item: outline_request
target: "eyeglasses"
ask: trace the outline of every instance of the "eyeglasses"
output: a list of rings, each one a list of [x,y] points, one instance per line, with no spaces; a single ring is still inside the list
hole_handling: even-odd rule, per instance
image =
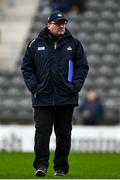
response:
[[[49,24],[59,25],[57,26],[63,25],[67,25],[67,22],[52,22]]]

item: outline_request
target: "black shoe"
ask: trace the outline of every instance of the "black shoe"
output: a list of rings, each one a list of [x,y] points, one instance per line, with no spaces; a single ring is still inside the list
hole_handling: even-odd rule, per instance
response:
[[[43,166],[42,166],[38,168],[35,173],[36,176],[43,177],[47,174],[47,168]]]
[[[54,176],[65,176],[66,175],[64,171],[59,169],[60,170],[56,170],[54,174]]]

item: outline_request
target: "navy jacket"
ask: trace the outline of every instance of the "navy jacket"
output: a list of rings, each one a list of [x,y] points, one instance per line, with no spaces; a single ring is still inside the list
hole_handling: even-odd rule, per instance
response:
[[[78,92],[81,90],[89,69],[85,54],[83,48],[81,44],[78,40],[74,39],[70,33],[66,28],[65,34],[58,40],[56,44],[48,34],[47,26],[40,32],[39,36],[28,45],[26,52],[24,56],[21,68],[24,79],[27,87],[32,95],[32,107],[49,106],[72,105],[78,105]],[[74,71],[73,78],[72,82],[68,82],[68,78],[69,60],[72,60],[74,65]]]

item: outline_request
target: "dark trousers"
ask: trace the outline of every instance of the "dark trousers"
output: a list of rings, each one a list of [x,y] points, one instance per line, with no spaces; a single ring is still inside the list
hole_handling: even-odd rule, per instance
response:
[[[54,126],[54,130],[56,137],[56,147],[54,161],[53,159],[54,164],[54,168],[55,170],[60,169],[67,173],[69,169],[68,158],[69,153],[71,144],[71,140],[72,120],[72,116],[74,107],[72,106],[60,106],[58,107],[45,107],[35,108],[34,111],[34,118],[36,131],[35,132],[35,144],[34,148],[35,154],[35,159],[33,165],[36,169],[40,166],[44,165],[44,166],[48,167],[49,163],[49,154],[50,156],[49,149],[49,145],[50,137],[52,132],[53,124]]]

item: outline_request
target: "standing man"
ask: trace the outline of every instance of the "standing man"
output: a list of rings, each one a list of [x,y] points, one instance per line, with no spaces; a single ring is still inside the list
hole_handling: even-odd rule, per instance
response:
[[[78,106],[78,94],[82,87],[86,77],[89,69],[85,54],[82,46],[80,42],[73,37],[70,32],[66,29],[66,25],[68,21],[61,12],[53,12],[48,19],[47,25],[40,33],[37,38],[30,42],[27,48],[25,55],[23,59],[21,70],[27,87],[31,93],[32,97],[32,106],[34,109],[34,118],[36,131],[35,132],[35,144],[34,148],[35,154],[35,159],[33,165],[36,170],[35,175],[40,177],[46,175],[49,162],[49,143],[53,125],[56,137],[56,147],[54,160],[54,164],[55,176],[65,176],[69,170],[68,157],[70,149],[71,143],[72,117],[74,106]]]
[[[84,99],[82,100],[80,105],[79,106],[79,110],[81,118],[82,116],[83,124],[86,125],[98,125],[102,123],[104,119],[104,116],[105,108],[100,97],[99,98],[95,89],[92,89],[88,91]]]

